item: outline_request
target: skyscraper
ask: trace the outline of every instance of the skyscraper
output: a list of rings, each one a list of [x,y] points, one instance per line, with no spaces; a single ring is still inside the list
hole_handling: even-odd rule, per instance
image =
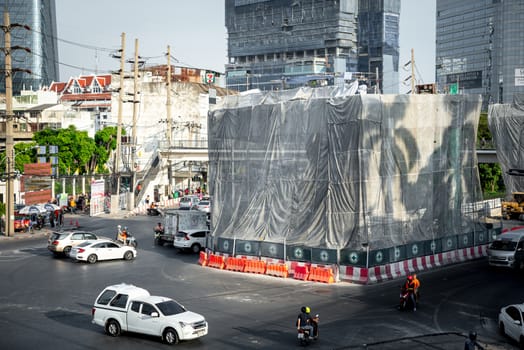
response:
[[[30,54],[24,50],[12,49],[13,87],[13,93],[17,94],[24,89],[37,89],[44,85],[48,85],[53,81],[59,81],[57,34],[55,0],[0,0],[0,6],[3,21],[4,12],[8,11],[11,24],[29,25],[30,31],[23,28],[12,28],[11,33],[11,47],[30,48]],[[5,68],[5,54],[0,53],[0,69]],[[5,92],[5,79],[0,79],[0,92]],[[18,69],[31,70],[31,75],[25,72],[17,71]],[[3,37],[1,41],[3,47]]]
[[[334,84],[348,77],[348,73],[369,81],[368,86],[377,85],[377,91],[388,93],[398,92],[399,24],[400,0],[225,0],[225,19],[228,36],[228,63],[226,67],[228,88],[236,89],[242,91],[254,88],[265,90],[279,89],[307,84]]]
[[[440,91],[445,92],[457,89],[461,93],[469,93],[482,94],[485,108],[489,103],[507,103],[512,101],[515,92],[524,92],[524,26],[522,20],[524,16],[524,2],[520,0],[437,0],[436,35],[436,69],[437,81]]]

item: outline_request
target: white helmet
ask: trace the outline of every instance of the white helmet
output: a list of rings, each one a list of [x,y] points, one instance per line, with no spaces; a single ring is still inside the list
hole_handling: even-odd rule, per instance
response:
[[[116,226],[120,229],[121,227],[121,225]]]

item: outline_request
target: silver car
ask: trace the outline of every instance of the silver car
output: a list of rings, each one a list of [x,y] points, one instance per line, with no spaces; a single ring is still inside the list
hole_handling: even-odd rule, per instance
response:
[[[51,233],[49,237],[47,247],[54,255],[63,255],[68,256],[72,248],[73,247],[79,244],[89,240],[96,240],[101,238],[91,232],[79,231],[70,231],[58,232],[59,231]]]

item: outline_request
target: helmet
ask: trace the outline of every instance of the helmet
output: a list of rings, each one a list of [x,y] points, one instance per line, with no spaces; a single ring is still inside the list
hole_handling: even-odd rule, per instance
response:
[[[119,225],[116,227],[120,229],[121,227],[121,225]]]
[[[406,278],[410,281],[414,280],[413,279],[413,277],[414,276],[410,275]]]
[[[306,311],[306,307],[304,306],[302,307],[301,308],[301,312],[305,313]]]
[[[469,339],[473,341],[475,341],[477,337],[477,333],[473,331],[472,330],[469,334]]]
[[[306,306],[305,309],[305,313],[309,314],[310,312],[310,308]]]

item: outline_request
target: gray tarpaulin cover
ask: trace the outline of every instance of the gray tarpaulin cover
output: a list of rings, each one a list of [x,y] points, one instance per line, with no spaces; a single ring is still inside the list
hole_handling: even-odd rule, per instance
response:
[[[309,88],[229,97],[209,113],[209,189],[213,197],[212,234],[217,237],[291,244],[334,249],[360,248],[362,243],[372,242],[375,248],[390,247],[473,231],[473,222],[464,218],[460,212],[463,204],[482,199],[478,174],[475,147],[481,100],[479,95],[363,95],[341,96],[340,91],[333,87],[314,89]]]
[[[524,169],[524,94],[515,94],[513,104],[500,104],[490,105],[488,113],[488,122],[497,150],[497,157],[501,166],[506,190],[508,195],[516,191],[524,191],[524,176],[512,176],[507,174],[509,169]]]

